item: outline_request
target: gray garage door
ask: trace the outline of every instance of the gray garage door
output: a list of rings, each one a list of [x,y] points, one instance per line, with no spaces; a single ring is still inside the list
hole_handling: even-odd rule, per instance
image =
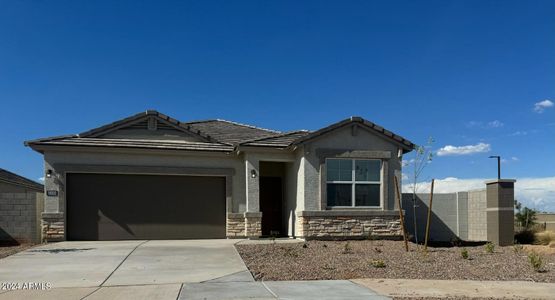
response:
[[[67,236],[69,240],[111,240],[134,239],[174,239],[225,238],[226,215],[225,202],[225,177],[139,175],[93,174],[73,174],[67,174],[66,182],[67,190],[66,198],[67,220]]]

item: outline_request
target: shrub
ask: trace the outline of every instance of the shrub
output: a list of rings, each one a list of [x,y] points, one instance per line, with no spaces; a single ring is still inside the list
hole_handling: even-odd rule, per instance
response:
[[[545,231],[541,232],[535,233],[534,237],[534,241],[536,244],[543,245],[548,245],[552,242],[555,241],[555,232],[551,231]]]
[[[373,260],[372,259],[371,264],[374,268],[385,268],[386,266],[385,262],[382,260]]]
[[[349,242],[348,241],[345,245],[344,243],[344,248],[342,253],[345,254],[349,254],[353,252],[352,246],[351,246]]]
[[[493,243],[489,242],[485,245],[485,251],[488,253],[494,253],[495,247],[495,245]]]
[[[528,260],[531,266],[536,272],[540,272],[543,270],[544,264],[543,258],[540,255],[535,252],[532,252],[528,254]]]
[[[469,254],[467,249],[466,248],[462,248],[464,249],[461,249],[460,253],[462,258],[465,259],[469,259]]]
[[[519,243],[520,244],[531,244],[533,243],[535,238],[534,235],[534,231],[530,229],[525,229],[515,234],[515,241]]]
[[[513,251],[518,254],[519,252],[520,254],[523,250],[523,246],[521,244],[515,243],[513,246]]]

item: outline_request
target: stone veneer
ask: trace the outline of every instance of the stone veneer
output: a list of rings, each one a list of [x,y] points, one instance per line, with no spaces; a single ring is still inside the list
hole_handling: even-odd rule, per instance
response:
[[[65,231],[64,226],[65,222],[63,213],[42,213],[41,227],[42,233],[42,238],[44,242],[50,242],[63,241],[65,238]]]
[[[261,236],[261,221],[262,213],[258,212],[248,212],[244,213],[227,213],[226,232],[226,236],[229,238],[243,238],[247,237],[252,238],[256,238]]]
[[[330,210],[326,211],[304,211],[299,213],[298,222],[300,236],[307,239],[342,239],[365,238],[375,237],[378,238],[402,238],[402,230],[400,224],[399,213],[394,211],[339,211]]]

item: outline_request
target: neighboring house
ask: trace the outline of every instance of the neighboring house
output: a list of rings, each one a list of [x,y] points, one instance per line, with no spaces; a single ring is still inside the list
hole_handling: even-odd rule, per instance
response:
[[[545,230],[551,231],[555,231],[555,213],[538,213],[536,214],[536,218],[534,221],[535,223],[539,224],[545,228]]]
[[[0,168],[0,244],[13,244],[33,242],[32,243],[40,242],[40,214],[42,211],[43,196],[44,186],[36,182]]]
[[[43,215],[43,234],[47,240],[96,240],[208,238],[278,236],[314,238],[362,237],[370,235],[400,236],[398,207],[395,200],[394,176],[400,176],[402,155],[414,149],[413,143],[373,123],[358,117],[352,117],[313,132],[306,131],[280,132],[223,120],[181,122],[155,111],[147,111],[101,127],[78,134],[27,141],[26,145],[44,155],[46,196]]]

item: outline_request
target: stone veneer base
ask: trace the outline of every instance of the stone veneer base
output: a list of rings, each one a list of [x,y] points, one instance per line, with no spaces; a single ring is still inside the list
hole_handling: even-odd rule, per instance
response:
[[[300,236],[306,239],[320,239],[324,240],[341,239],[402,239],[402,231],[398,211],[366,211],[356,210],[350,211],[328,210],[326,211],[308,211],[300,212],[297,220]]]
[[[56,242],[65,240],[65,221],[63,213],[42,213],[41,222],[42,242]]]

